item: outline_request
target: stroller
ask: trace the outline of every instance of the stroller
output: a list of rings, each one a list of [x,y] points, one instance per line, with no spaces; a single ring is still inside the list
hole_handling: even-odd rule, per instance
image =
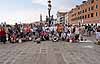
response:
[[[52,42],[58,42],[59,40],[59,34],[55,32],[52,36],[52,40],[51,38]]]

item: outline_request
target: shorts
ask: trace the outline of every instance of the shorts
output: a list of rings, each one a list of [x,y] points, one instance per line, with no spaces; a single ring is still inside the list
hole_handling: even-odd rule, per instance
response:
[[[70,37],[72,40],[75,36],[75,34],[73,33],[72,34],[71,32]]]
[[[100,41],[100,32],[96,32],[96,39],[99,39]]]
[[[78,40],[79,38],[79,34],[76,34],[75,36],[75,40]]]

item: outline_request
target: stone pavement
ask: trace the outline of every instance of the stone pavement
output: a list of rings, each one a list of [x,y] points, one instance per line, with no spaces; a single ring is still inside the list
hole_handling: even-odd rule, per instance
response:
[[[59,41],[61,42],[54,42],[47,41],[43,42],[41,44],[37,44],[32,42],[19,43],[13,44],[0,44],[0,64],[100,64],[100,46],[96,45],[92,43],[71,43],[65,42]]]
[[[91,37],[83,36],[83,37],[88,40],[91,41],[93,42],[91,43],[96,42],[96,35],[95,34],[93,35],[89,36]]]

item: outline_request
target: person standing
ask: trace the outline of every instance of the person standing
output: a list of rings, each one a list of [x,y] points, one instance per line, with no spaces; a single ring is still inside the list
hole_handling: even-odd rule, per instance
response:
[[[91,36],[91,33],[93,29],[91,25],[88,25],[88,36]]]
[[[37,28],[34,24],[33,29],[33,35],[35,35]]]
[[[57,29],[57,31],[59,35],[59,37],[61,37],[61,33],[62,33],[64,28],[62,24],[58,24]]]
[[[96,40],[97,40],[97,42],[100,42],[100,26],[98,26],[96,31]],[[100,43],[99,44],[100,44]]]
[[[68,30],[68,26],[66,24],[64,27],[64,31],[66,34],[67,36]]]
[[[0,27],[0,41],[4,43],[5,45],[6,43],[6,33],[4,28],[2,27]]]
[[[80,36],[79,31],[79,27],[78,24],[75,28],[75,39],[76,41],[79,40],[79,34]]]

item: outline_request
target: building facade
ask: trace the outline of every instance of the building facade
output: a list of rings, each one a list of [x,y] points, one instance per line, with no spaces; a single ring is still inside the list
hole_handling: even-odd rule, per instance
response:
[[[72,9],[72,10],[68,12],[68,20],[70,24],[91,24],[100,23],[100,0],[89,0],[85,1],[82,1],[84,2],[80,5],[76,5],[76,7]]]
[[[68,21],[68,13],[66,13],[65,16],[65,24],[69,25],[68,24],[69,22]]]
[[[66,18],[67,12],[59,12],[61,11],[57,12],[57,22],[60,23],[66,24]]]

